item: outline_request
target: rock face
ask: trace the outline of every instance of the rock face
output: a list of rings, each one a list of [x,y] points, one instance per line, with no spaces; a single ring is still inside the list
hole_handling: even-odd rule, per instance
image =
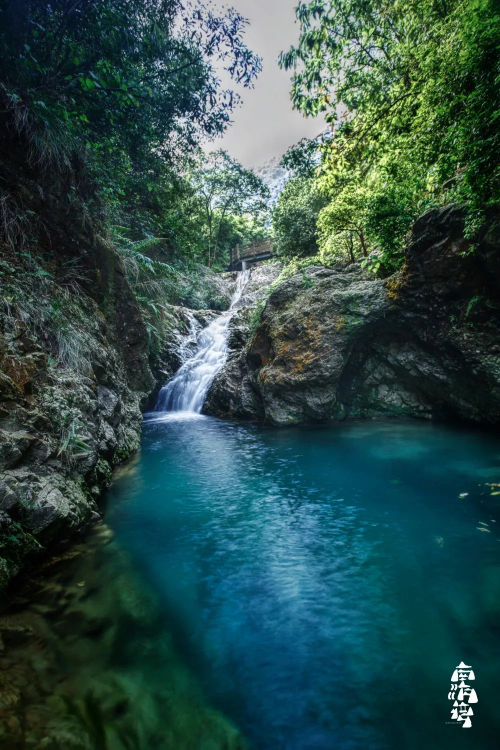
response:
[[[110,480],[112,468],[138,448],[142,420],[141,403],[155,382],[148,363],[147,333],[134,297],[124,278],[121,262],[110,253],[109,289],[99,302],[83,292],[71,294],[50,278],[20,272],[16,265],[0,261],[0,286],[2,297],[0,309],[0,588],[25,565],[26,561],[49,547],[60,544],[98,518],[96,499]]]
[[[12,263],[0,260],[0,591],[25,565],[46,550],[53,550],[100,518],[96,501],[111,479],[112,469],[139,448],[143,409],[153,408],[157,391],[180,366],[186,349],[196,346],[196,334],[218,313],[211,310],[195,310],[165,305],[165,339],[160,352],[150,350],[145,324],[133,294],[125,278],[121,261],[111,248],[100,247],[94,297],[82,290],[70,293],[53,279],[29,274]],[[229,299],[234,287],[234,278],[220,279],[220,286]]]
[[[272,263],[268,262],[266,264],[252,267],[250,278],[243,290],[242,296],[237,305],[237,309],[241,310],[256,304],[261,298],[263,293],[277,280],[282,268],[280,263]]]
[[[212,386],[204,411],[218,416],[258,420],[275,425],[390,416],[461,418],[487,424],[500,423],[500,218],[492,216],[478,236],[473,251],[469,240],[464,238],[464,214],[458,205],[427,212],[414,225],[405,269],[387,280],[371,278],[357,265],[337,270],[316,267],[283,283],[269,296],[257,328],[247,321],[234,320],[228,363]]]

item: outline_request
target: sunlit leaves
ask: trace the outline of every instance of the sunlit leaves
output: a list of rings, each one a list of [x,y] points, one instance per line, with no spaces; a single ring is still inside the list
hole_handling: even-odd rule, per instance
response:
[[[366,241],[381,252],[389,266],[401,260],[406,230],[415,216],[428,205],[461,200],[468,208],[468,231],[471,236],[480,223],[486,206],[500,201],[500,170],[495,155],[500,149],[500,18],[493,0],[328,0],[299,4],[295,13],[300,25],[299,43],[281,55],[281,66],[294,72],[291,93],[293,105],[307,115],[324,114],[335,130],[334,140],[324,145],[320,187],[331,200],[352,206],[353,222],[363,218]],[[332,243],[337,231],[339,211],[331,209],[329,225],[325,208],[320,243]],[[364,195],[365,203],[359,203],[358,197]]]
[[[315,181],[310,177],[310,173],[306,173],[307,176],[300,176],[290,180],[285,186],[273,211],[272,217],[273,249],[276,254],[287,259],[307,257],[317,254],[318,250],[316,231],[318,215],[326,203]]]

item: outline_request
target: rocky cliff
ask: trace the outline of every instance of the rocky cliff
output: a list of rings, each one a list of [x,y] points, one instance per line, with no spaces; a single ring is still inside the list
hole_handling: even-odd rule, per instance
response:
[[[112,467],[130,455],[138,446],[141,422],[141,400],[155,385],[148,363],[147,334],[134,298],[125,280],[120,261],[111,250],[102,248],[107,267],[100,266],[100,292],[93,297],[74,282],[69,286],[62,281],[60,267],[44,274],[34,261],[29,272],[14,263],[2,260],[0,267],[0,584],[5,584],[30,558],[42,552],[44,548],[62,542],[97,518],[96,498],[109,481]]]
[[[0,589],[29,562],[32,571],[36,559],[48,549],[53,550],[98,518],[96,499],[110,480],[112,468],[127,458],[139,445],[143,402],[155,387],[155,376],[163,382],[162,361],[151,357],[148,333],[136,299],[127,280],[122,260],[106,237],[105,216],[84,164],[76,153],[63,163],[35,161],[28,138],[8,127],[1,119],[0,160],[2,179],[0,190]],[[172,307],[170,333],[173,342],[177,330],[187,331],[186,319]]]
[[[212,386],[205,408],[208,413],[224,417],[253,419],[276,425],[391,416],[461,418],[488,425],[500,422],[500,221],[493,215],[473,242],[464,237],[464,215],[457,205],[427,212],[414,224],[406,265],[399,273],[385,280],[373,279],[357,265],[335,269],[315,267],[282,283],[270,294],[255,331],[250,323],[235,319],[229,361]]]

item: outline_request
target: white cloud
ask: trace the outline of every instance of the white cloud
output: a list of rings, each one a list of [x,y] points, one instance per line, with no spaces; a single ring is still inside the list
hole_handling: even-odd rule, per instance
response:
[[[244,36],[249,47],[263,57],[263,70],[256,82],[254,90],[242,90],[243,104],[235,111],[232,124],[224,136],[207,145],[207,151],[222,147],[247,167],[258,166],[272,157],[280,155],[303,137],[314,137],[324,130],[324,119],[305,118],[298,112],[293,110],[289,94],[291,86],[290,73],[279,69],[277,62],[279,53],[298,41],[299,28],[295,21],[294,9],[298,0],[233,0],[230,4],[251,21]]]

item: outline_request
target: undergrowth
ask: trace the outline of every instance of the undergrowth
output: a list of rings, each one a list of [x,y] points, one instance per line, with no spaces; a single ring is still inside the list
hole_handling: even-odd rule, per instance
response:
[[[198,264],[171,264],[152,258],[147,253],[163,246],[164,238],[152,237],[139,241],[133,241],[128,238],[126,227],[114,226],[112,232],[112,240],[123,262],[127,278],[134,293],[143,315],[148,335],[149,348],[151,352],[157,352],[169,327],[171,319],[171,306],[180,305],[193,309],[209,309],[222,310],[227,309],[230,301],[226,287],[219,276],[209,269]]]

